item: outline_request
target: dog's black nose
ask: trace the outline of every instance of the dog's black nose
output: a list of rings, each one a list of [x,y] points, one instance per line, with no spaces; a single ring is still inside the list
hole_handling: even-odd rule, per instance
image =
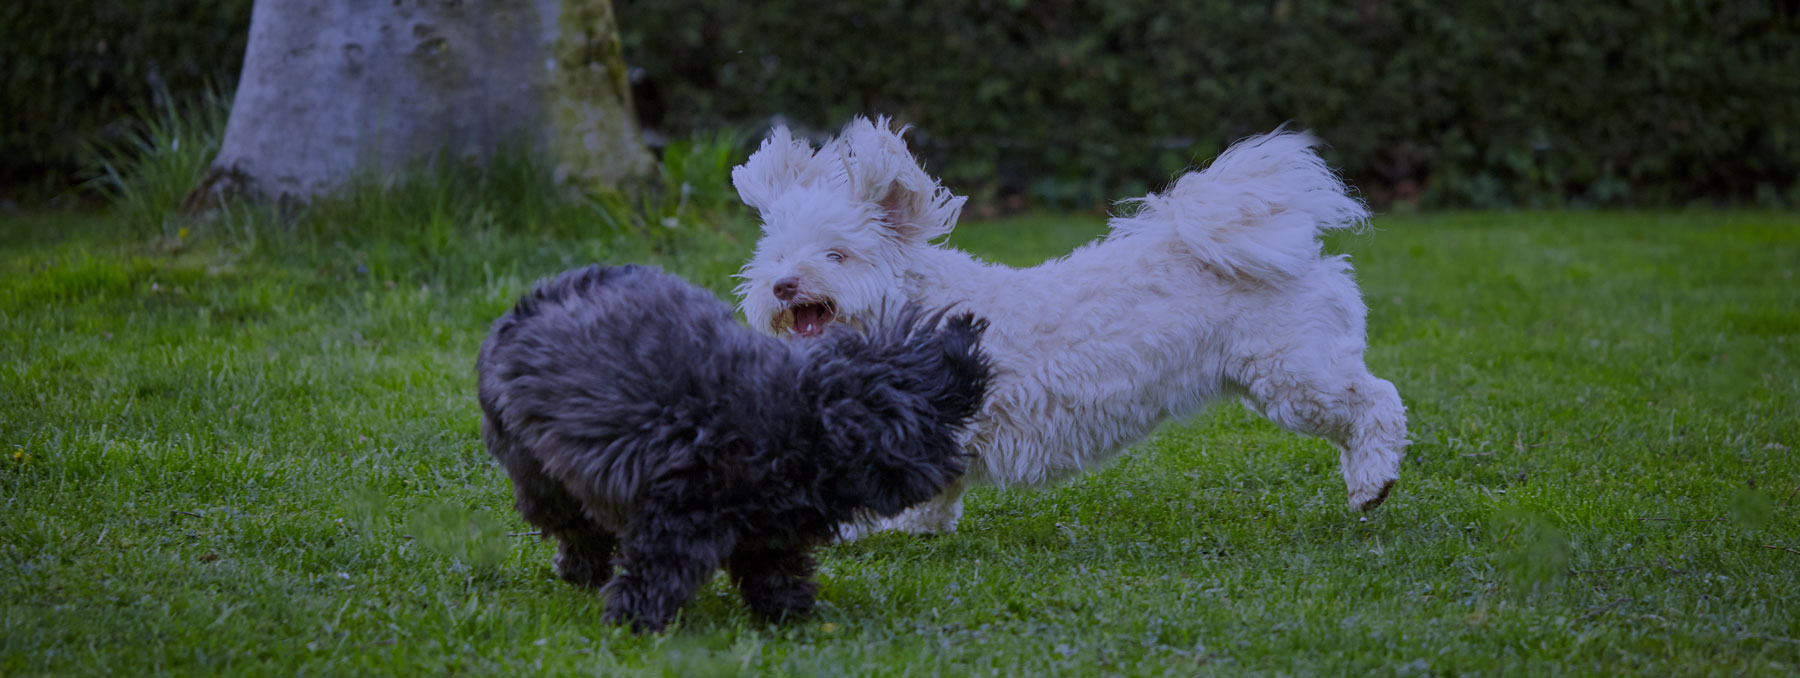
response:
[[[788,301],[793,299],[798,292],[799,282],[797,278],[793,277],[786,277],[775,282],[773,286],[773,293],[776,298],[782,301]]]

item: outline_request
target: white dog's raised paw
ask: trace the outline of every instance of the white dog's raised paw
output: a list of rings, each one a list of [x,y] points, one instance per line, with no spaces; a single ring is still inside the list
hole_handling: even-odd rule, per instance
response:
[[[1380,506],[1388,497],[1396,480],[1387,480],[1378,489],[1370,488],[1361,488],[1351,493],[1349,499],[1350,505],[1363,511],[1370,511]]]

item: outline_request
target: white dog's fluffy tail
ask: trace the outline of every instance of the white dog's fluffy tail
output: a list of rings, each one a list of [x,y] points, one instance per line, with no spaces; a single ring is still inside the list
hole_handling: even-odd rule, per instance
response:
[[[1187,173],[1165,192],[1124,202],[1140,206],[1134,214],[1112,220],[1114,236],[1176,237],[1200,263],[1239,276],[1258,278],[1291,276],[1320,256],[1319,236],[1324,230],[1357,226],[1367,219],[1370,213],[1312,148],[1319,143],[1310,134],[1281,130],[1235,143],[1204,170]]]

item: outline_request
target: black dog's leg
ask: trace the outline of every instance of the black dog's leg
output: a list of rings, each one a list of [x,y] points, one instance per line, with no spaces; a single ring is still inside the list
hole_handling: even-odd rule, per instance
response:
[[[605,619],[609,623],[630,623],[636,631],[660,631],[669,623],[719,565],[736,540],[732,535],[719,529],[711,515],[678,516],[657,515],[652,511],[640,511],[638,523],[628,530],[620,544],[622,573],[607,585]]]
[[[559,547],[554,565],[559,578],[579,586],[600,587],[612,577],[612,558],[616,545],[616,537],[589,520],[580,501],[568,492],[561,482],[545,474],[539,461],[513,437],[502,432],[495,422],[489,419],[484,422],[484,432],[491,450],[512,479],[516,507],[525,521],[539,528],[545,537],[558,539]]]
[[[804,616],[812,610],[817,590],[813,577],[816,564],[808,548],[795,549],[741,549],[733,553],[728,564],[728,571],[748,607],[759,616],[771,621],[777,621]]]
[[[607,583],[613,575],[613,556],[618,540],[610,533],[595,526],[589,525],[579,529],[557,531],[554,536],[560,541],[555,563],[556,574],[562,579],[577,586],[597,588]]]

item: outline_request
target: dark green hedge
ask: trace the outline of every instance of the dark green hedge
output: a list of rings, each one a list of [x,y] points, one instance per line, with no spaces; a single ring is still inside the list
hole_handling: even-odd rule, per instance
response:
[[[1207,159],[1231,140],[1287,121],[1316,130],[1333,145],[1329,156],[1378,203],[1416,200],[1428,206],[1665,205],[1712,201],[1800,204],[1800,3],[1795,0],[1641,0],[1617,2],[1310,0],[1187,3],[1140,0],[872,0],[857,2],[615,0],[629,60],[648,75],[638,104],[652,126],[679,135],[723,124],[763,124],[775,113],[817,129],[832,130],[854,113],[889,113],[916,125],[915,147],[952,185],[1000,205],[1092,206],[1159,186],[1190,161]],[[209,82],[228,90],[240,66],[252,0],[13,0],[1,3],[0,188],[66,186],[84,140],[118,132],[158,95],[194,101]]]
[[[1192,159],[1205,160],[1231,140],[1288,121],[1318,132],[1334,146],[1328,155],[1380,205],[1395,199],[1432,206],[1677,205],[1697,201],[1800,203],[1800,23],[1793,0],[1570,2],[1483,0],[1459,3],[1408,1],[1173,2],[1142,0],[873,0],[864,2],[616,0],[629,61],[643,69],[648,89],[640,103],[651,125],[675,133],[727,123],[760,123],[773,114],[829,131],[854,113],[885,112],[916,125],[914,147],[953,185],[1005,203],[1014,195],[1049,204],[1090,206],[1160,185]]]
[[[121,2],[114,0],[6,0],[0,3],[0,112],[0,187],[11,193],[44,193],[68,186],[81,162],[82,144],[101,135],[120,133],[165,95],[183,103],[199,100],[209,85],[228,90],[237,77],[248,32],[252,0],[162,0]]]

